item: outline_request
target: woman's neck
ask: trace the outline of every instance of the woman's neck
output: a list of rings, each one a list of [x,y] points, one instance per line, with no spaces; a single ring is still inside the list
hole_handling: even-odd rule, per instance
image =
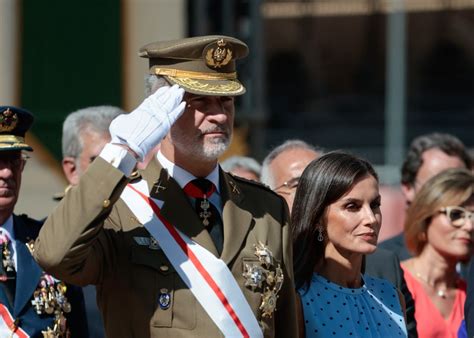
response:
[[[320,266],[315,268],[315,272],[334,283],[347,288],[358,288],[362,286],[361,274],[361,270],[363,255],[358,253],[341,254],[335,250],[326,250],[324,261],[322,262]]]
[[[421,253],[420,255],[409,260],[406,265],[413,275],[417,276],[430,285],[437,288],[442,287],[446,289],[455,287],[458,276],[456,269],[457,260],[447,258],[441,255],[430,247],[428,245]]]

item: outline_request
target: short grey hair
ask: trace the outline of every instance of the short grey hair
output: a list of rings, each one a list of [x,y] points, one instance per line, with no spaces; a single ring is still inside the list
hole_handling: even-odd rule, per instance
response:
[[[145,76],[145,96],[147,97],[154,93],[157,90],[162,87],[166,86],[170,86],[170,83],[162,76],[160,76],[152,74],[148,74],[146,75]]]
[[[101,134],[105,134],[109,135],[109,127],[112,120],[119,115],[127,113],[120,108],[113,106],[103,105],[105,106],[95,106],[89,107],[72,112],[66,118],[63,124],[62,139],[62,151],[63,157],[79,157],[83,150],[83,146],[81,134],[86,130]]]
[[[313,146],[309,144],[304,141],[297,139],[291,139],[293,140],[288,140],[274,148],[264,159],[262,163],[261,177],[260,178],[261,182],[266,185],[273,189],[275,188],[275,184],[273,175],[270,169],[270,166],[274,159],[284,152],[295,149],[301,149],[306,150],[313,151],[317,153],[323,153],[322,149]]]
[[[242,156],[231,156],[225,160],[220,164],[223,170],[229,172],[237,168],[241,168],[252,172],[258,177],[260,177],[261,171],[261,165],[254,159],[250,157]]]

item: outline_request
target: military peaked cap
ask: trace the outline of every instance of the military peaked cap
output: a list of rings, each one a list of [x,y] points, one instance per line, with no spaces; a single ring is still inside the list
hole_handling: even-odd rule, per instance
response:
[[[165,77],[170,83],[179,85],[190,93],[200,95],[223,96],[237,96],[245,93],[245,88],[237,78],[235,60],[248,56],[248,47],[244,42],[232,37],[218,35],[187,38],[178,40],[151,43],[142,47],[139,52],[139,56],[149,59],[149,69],[151,74],[159,75]]]
[[[33,151],[33,149],[29,145],[25,143],[25,135],[33,123],[34,118],[31,113],[24,109],[12,106],[0,106],[0,151],[23,150]]]

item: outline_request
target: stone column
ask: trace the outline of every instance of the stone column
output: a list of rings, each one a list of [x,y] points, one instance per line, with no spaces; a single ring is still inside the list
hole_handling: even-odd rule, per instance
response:
[[[18,25],[19,6],[17,0],[0,0],[0,44],[1,48],[0,67],[0,105],[19,105],[19,77],[19,69],[20,41]]]

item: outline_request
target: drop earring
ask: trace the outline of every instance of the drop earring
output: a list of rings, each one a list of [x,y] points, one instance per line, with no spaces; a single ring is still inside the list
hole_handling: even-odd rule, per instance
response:
[[[323,227],[320,225],[317,226],[318,234],[317,239],[320,243],[321,242],[324,240],[323,231]]]

